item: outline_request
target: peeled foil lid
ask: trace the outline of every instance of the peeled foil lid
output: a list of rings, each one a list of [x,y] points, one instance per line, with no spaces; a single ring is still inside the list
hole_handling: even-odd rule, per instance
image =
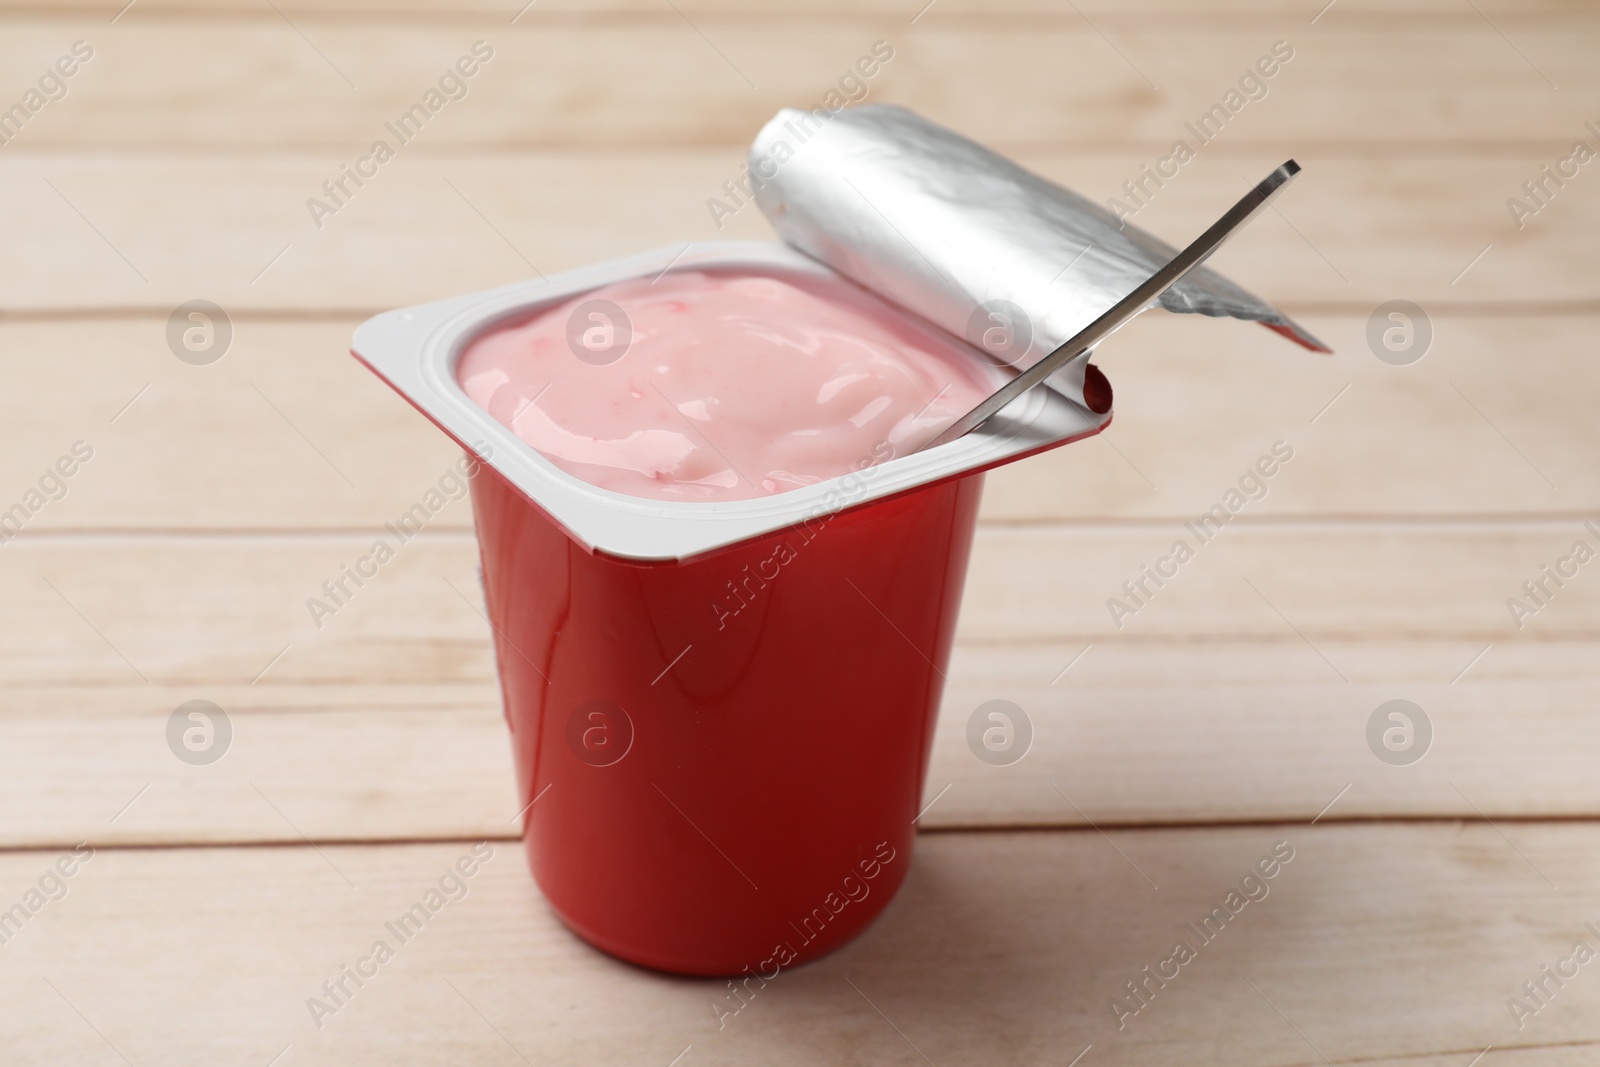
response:
[[[837,112],[784,109],[761,130],[750,149],[749,165],[755,200],[784,241],[891,301],[1000,358],[1020,371],[1074,336],[1175,256],[1178,250],[1102,207],[903,107],[865,105]],[[1330,349],[1287,316],[1204,265],[1195,269],[1153,302],[1170,311],[1258,321],[1316,352]],[[1081,404],[1086,356],[1073,361],[1048,379],[1050,386]]]

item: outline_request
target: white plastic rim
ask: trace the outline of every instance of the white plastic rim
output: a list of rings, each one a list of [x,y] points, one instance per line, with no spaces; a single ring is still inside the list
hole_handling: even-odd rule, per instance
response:
[[[473,450],[589,551],[641,562],[681,561],[784,529],[815,517],[852,508],[965,473],[986,469],[1102,430],[1112,416],[1094,414],[1049,389],[1036,389],[1016,400],[980,430],[934,449],[897,457],[864,470],[772,496],[720,502],[678,502],[638,498],[598,488],[565,471],[522,440],[466,395],[456,380],[456,363],[469,343],[489,329],[613,282],[675,270],[708,268],[840,277],[824,264],[775,241],[713,241],[675,245],[535,280],[383,313],[357,327],[351,352],[465,448]],[[1007,374],[973,349],[974,364],[1001,385]]]

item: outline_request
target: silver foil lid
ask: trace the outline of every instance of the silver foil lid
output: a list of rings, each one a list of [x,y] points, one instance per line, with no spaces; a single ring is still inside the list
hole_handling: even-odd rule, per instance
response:
[[[1005,158],[902,107],[868,105],[836,112],[784,109],[759,132],[748,156],[755,200],[783,240],[879,294],[1020,369],[1030,365],[1080,331],[1176,255],[1178,250],[1080,195],[1028,172]],[[1259,321],[1312,350],[1330,349],[1279,311],[1210,269],[1199,267],[1153,302],[1171,311]],[[1050,386],[1081,403],[1085,358],[1080,358],[1049,378]]]

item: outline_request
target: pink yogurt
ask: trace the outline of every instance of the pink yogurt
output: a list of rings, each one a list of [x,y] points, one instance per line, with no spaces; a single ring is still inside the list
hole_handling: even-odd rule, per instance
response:
[[[687,270],[611,284],[479,337],[464,352],[456,372],[466,395],[562,469],[600,488],[638,497],[694,501],[747,499],[785,492],[912,452],[993,391],[980,353],[844,280],[809,276]]]

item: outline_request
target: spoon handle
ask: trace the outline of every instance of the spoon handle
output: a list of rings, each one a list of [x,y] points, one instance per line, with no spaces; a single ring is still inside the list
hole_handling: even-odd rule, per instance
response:
[[[934,438],[924,449],[950,442],[977,428],[1019,396],[1028,391],[1072,359],[1085,352],[1147,307],[1157,297],[1202,263],[1261,210],[1302,170],[1292,158],[1268,175],[1206,231],[1157,272],[1070,339],[1026,369]]]

